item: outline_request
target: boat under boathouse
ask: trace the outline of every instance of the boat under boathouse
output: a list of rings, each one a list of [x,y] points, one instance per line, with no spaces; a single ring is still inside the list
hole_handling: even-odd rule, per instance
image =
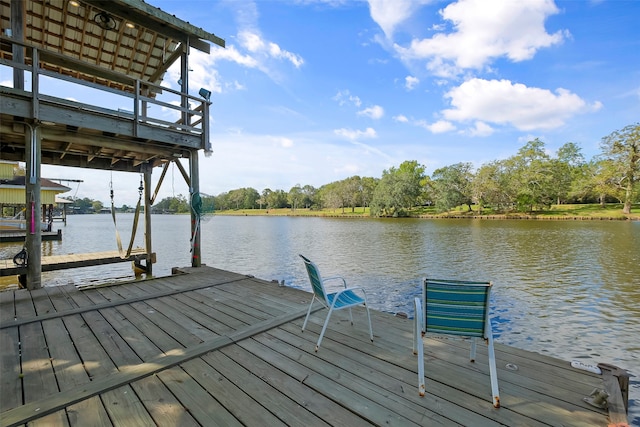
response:
[[[169,165],[174,162],[189,185],[191,201],[199,196],[198,155],[200,151],[210,152],[209,127],[210,91],[205,88],[189,88],[189,54],[192,49],[209,54],[212,48],[225,47],[224,40],[140,0],[0,0],[0,67],[13,74],[13,83],[0,85],[0,159],[26,163],[25,200],[40,207],[42,180],[40,173],[43,164],[139,173],[143,182],[140,198],[145,209],[138,208],[136,215],[144,211],[145,235],[144,268],[151,273],[153,261],[150,214],[156,192],[150,187],[153,168],[161,168],[159,187]],[[39,229],[27,234],[25,245],[28,256],[25,275],[28,289],[41,288],[42,259],[41,250],[42,233]],[[201,266],[199,215],[196,209],[192,214],[192,267]],[[168,68],[177,63],[180,68],[179,90],[173,90],[162,83]],[[179,162],[180,158],[188,160],[188,170]],[[27,208],[27,224],[31,221],[32,212]]]

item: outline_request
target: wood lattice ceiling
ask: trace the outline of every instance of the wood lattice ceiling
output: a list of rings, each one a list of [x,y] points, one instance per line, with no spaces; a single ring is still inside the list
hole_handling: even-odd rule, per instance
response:
[[[209,53],[209,41],[224,48],[224,40],[197,27],[193,26],[142,1],[130,0],[0,0],[0,25],[4,34],[12,27],[11,22],[12,17],[11,4],[17,1],[23,2],[24,10],[23,25],[24,41],[31,45],[138,79],[158,84],[169,66],[179,58],[177,50],[183,44]],[[58,63],[44,63],[43,67],[51,71],[114,87],[122,85],[94,73],[90,74]],[[1,51],[2,58],[11,58],[11,52]]]
[[[0,58],[9,61],[14,59],[10,40],[21,41],[40,50],[39,65],[41,69],[126,92],[134,92],[134,80],[159,84],[168,68],[192,48],[209,53],[211,44],[224,47],[224,40],[140,0],[0,0],[0,29],[4,40],[0,40]],[[194,146],[185,146],[179,136],[169,142],[164,138],[144,137],[117,130],[125,128],[126,123],[113,121],[114,126],[100,127],[88,115],[82,116],[85,105],[78,105],[75,111],[68,100],[60,104],[60,121],[41,126],[42,163],[105,169],[134,170],[143,162],[154,165],[183,155]],[[0,159],[23,161],[25,154],[24,132],[22,122],[29,119],[28,115],[19,116],[8,107],[0,111]],[[72,115],[75,120],[62,120],[67,114]],[[30,64],[31,58],[26,56],[25,63]]]

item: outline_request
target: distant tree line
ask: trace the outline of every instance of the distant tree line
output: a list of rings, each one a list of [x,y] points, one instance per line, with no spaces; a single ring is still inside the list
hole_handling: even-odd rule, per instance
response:
[[[630,213],[632,205],[640,200],[640,124],[635,123],[602,138],[600,146],[601,152],[589,161],[585,160],[578,145],[572,142],[565,143],[553,157],[546,151],[544,142],[538,139],[527,142],[516,154],[503,160],[495,160],[474,169],[471,163],[458,163],[435,170],[431,176],[426,175],[424,166],[414,160],[406,161],[398,166],[384,170],[380,178],[353,176],[315,188],[310,185],[296,185],[288,191],[267,188],[259,192],[253,188],[239,188],[213,196],[202,195],[202,212],[208,213],[218,210],[273,209],[283,208],[296,209],[329,209],[354,212],[356,208],[369,207],[371,216],[386,217],[408,216],[417,206],[433,206],[438,212],[445,212],[464,205],[470,212],[473,205],[481,214],[486,208],[496,212],[532,212],[549,208],[553,204],[576,203],[597,203],[618,202],[623,204],[623,213]],[[153,213],[190,213],[190,202],[184,195],[164,199],[153,205]],[[81,205],[92,205],[98,212],[102,205],[89,199],[80,199],[75,202]]]
[[[601,140],[599,154],[587,162],[577,144],[569,142],[560,147],[554,157],[549,155],[543,142],[537,138],[528,142],[514,155],[506,159],[493,161],[474,169],[471,163],[458,163],[435,170],[431,176],[425,174],[425,167],[414,160],[404,162],[398,166],[384,170],[380,178],[354,176],[318,187],[296,185],[288,191],[266,188],[260,194],[255,188],[240,188],[214,196],[201,195],[203,214],[218,210],[268,209],[289,208],[294,211],[298,209],[329,209],[354,212],[356,208],[369,207],[371,216],[388,217],[406,216],[417,206],[433,206],[442,213],[464,205],[470,212],[473,205],[480,212],[487,208],[495,212],[532,212],[549,208],[552,204],[577,203],[598,203],[617,202],[623,204],[623,213],[629,214],[633,203],[640,202],[640,122],[615,131]],[[187,196],[180,195],[163,199],[151,207],[154,213],[188,213],[192,210]],[[70,210],[76,213],[98,213],[104,207],[101,201],[86,198],[75,198]],[[132,212],[135,208],[123,205],[118,212]]]
[[[287,208],[294,210],[301,208],[353,210],[357,207],[369,207],[372,216],[406,216],[417,206],[432,205],[441,213],[462,205],[470,211],[473,204],[481,213],[486,207],[498,212],[530,212],[549,208],[552,204],[575,203],[605,203],[611,201],[623,203],[623,213],[630,213],[632,204],[638,201],[640,192],[640,124],[630,125],[603,138],[600,145],[601,153],[587,162],[578,145],[572,142],[564,144],[554,156],[549,155],[542,140],[536,139],[528,142],[514,155],[506,159],[493,161],[474,169],[471,163],[460,163],[436,169],[430,177],[425,174],[425,167],[413,159],[384,171],[381,178],[354,176],[327,184],[317,189],[312,186],[297,184],[288,191],[265,189],[260,193],[252,188],[240,188],[211,198],[216,210],[264,209]]]

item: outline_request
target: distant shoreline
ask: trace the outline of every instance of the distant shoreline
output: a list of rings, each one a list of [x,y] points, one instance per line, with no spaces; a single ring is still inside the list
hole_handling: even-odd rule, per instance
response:
[[[403,217],[373,217],[369,215],[368,208],[356,208],[355,213],[349,208],[343,212],[339,209],[333,210],[320,210],[300,209],[293,210],[289,208],[269,209],[247,209],[216,211],[212,215],[231,216],[276,216],[307,217],[383,219],[464,219],[501,220],[537,220],[560,221],[640,221],[640,212],[634,207],[631,214],[626,215],[621,212],[621,207],[616,205],[603,208],[592,205],[559,205],[548,211],[541,211],[533,213],[494,213],[480,214],[476,212],[457,211],[445,213],[425,212],[425,208],[420,208]]]

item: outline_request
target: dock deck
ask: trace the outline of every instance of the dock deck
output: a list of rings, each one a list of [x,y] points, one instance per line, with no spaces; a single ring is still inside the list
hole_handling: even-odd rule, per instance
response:
[[[139,248],[134,248],[129,257],[122,258],[119,251],[111,251],[88,253],[44,256],[41,261],[42,271],[52,271],[71,268],[85,267],[131,261],[138,262],[145,259],[147,254],[145,249]],[[15,264],[11,258],[6,260],[0,260],[0,277],[13,275],[26,274],[27,267]]]
[[[353,327],[344,311],[335,312],[318,353],[313,350],[327,310],[314,312],[304,333],[300,330],[311,297],[310,293],[227,271],[204,267],[169,277],[81,290],[73,286],[47,287],[33,291],[19,290],[0,292],[0,422],[1,426],[32,425],[63,426],[211,426],[215,425],[276,426],[280,425],[309,426],[411,425],[524,426],[605,426],[610,422],[606,411],[592,407],[582,400],[596,388],[603,388],[602,376],[571,368],[565,361],[499,344],[495,345],[502,408],[493,409],[485,347],[480,344],[476,363],[469,363],[466,343],[459,340],[427,339],[425,349],[426,397],[418,397],[416,357],[412,353],[412,321],[373,310],[374,343],[369,340],[364,309],[355,309]]]
[[[2,230],[4,231],[0,231],[0,243],[17,242],[24,242],[26,238],[26,231],[6,231]],[[41,235],[42,241],[62,241],[62,230],[58,229],[57,231],[43,231]]]

